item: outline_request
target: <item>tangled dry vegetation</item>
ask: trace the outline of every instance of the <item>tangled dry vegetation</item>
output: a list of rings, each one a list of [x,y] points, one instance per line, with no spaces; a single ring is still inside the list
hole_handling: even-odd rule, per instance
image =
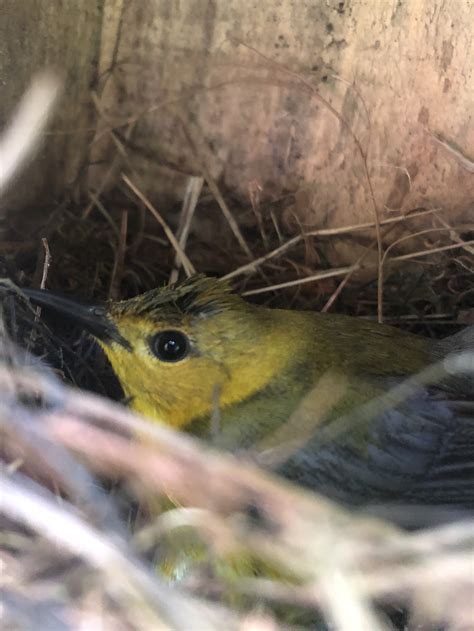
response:
[[[90,340],[56,319],[46,322],[26,304],[9,280],[1,286],[0,355],[0,406],[2,458],[2,611],[4,628],[85,629],[267,629],[304,627],[372,631],[395,628],[434,629],[440,626],[457,631],[472,628],[474,523],[465,521],[418,531],[405,532],[379,519],[351,513],[314,494],[303,491],[269,475],[240,457],[222,453],[166,428],[152,426],[110,399],[120,400],[122,392],[101,355]],[[409,216],[393,216],[379,224],[381,242],[390,231],[410,221],[415,247],[410,253],[385,248],[383,258],[378,257],[373,224],[315,232],[300,226],[295,236],[291,196],[260,205],[253,196],[250,210],[232,213],[213,181],[190,177],[183,207],[168,211],[165,219],[145,197],[134,174],[129,172],[106,202],[96,191],[82,206],[63,202],[53,209],[39,209],[8,220],[8,237],[0,245],[1,275],[20,284],[44,285],[93,299],[125,297],[195,270],[228,277],[242,293],[273,305],[343,311],[367,318],[383,312],[386,320],[429,335],[443,335],[472,320],[473,226],[452,227],[446,209],[415,209]],[[184,532],[200,539],[204,562],[180,582],[169,584],[159,570],[160,553],[171,536]],[[250,556],[279,571],[238,577],[214,571],[219,558]],[[334,270],[325,256],[332,239],[356,240],[361,252],[357,263]],[[417,219],[430,214],[433,219],[433,230],[417,230]],[[163,498],[172,498],[174,508],[160,513]],[[121,160],[113,168],[126,172]],[[409,260],[410,274],[402,265]]]
[[[351,513],[318,496],[300,490],[274,478],[239,458],[211,450],[198,442],[163,427],[154,426],[107,399],[66,387],[47,367],[18,352],[3,330],[0,363],[0,411],[4,465],[2,484],[2,595],[6,628],[49,628],[171,629],[269,629],[326,622],[334,629],[390,630],[389,613],[410,609],[410,628],[431,629],[442,623],[453,629],[470,629],[472,613],[474,523],[470,520],[416,532],[405,532],[377,519]],[[205,550],[204,563],[178,584],[168,585],[158,570],[160,554],[170,537],[185,530],[196,533]],[[249,556],[279,571],[270,578],[264,575],[232,577],[213,572],[215,559]],[[135,507],[159,506],[163,497],[172,498],[176,508],[161,513]],[[121,480],[121,491],[105,485],[104,480]]]

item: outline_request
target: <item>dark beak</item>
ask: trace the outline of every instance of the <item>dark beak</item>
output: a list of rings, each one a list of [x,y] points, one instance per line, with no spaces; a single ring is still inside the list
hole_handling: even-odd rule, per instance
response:
[[[29,288],[22,288],[22,293],[34,304],[63,316],[73,323],[79,326],[98,339],[106,343],[113,341],[119,344],[128,350],[132,350],[130,343],[120,334],[117,328],[114,324],[108,317],[106,307],[99,305],[87,305],[64,296],[49,291]]]

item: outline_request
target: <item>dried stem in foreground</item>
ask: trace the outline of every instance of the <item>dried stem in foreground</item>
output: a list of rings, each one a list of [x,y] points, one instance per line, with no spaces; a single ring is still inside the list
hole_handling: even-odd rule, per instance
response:
[[[20,464],[35,479],[51,480],[67,499],[58,504],[49,491],[21,475],[6,471],[3,483],[2,509],[8,520],[19,524],[68,554],[79,558],[91,577],[103,576],[99,584],[114,604],[110,614],[126,620],[134,628],[230,628],[276,628],[270,617],[248,617],[248,607],[241,603],[236,613],[202,596],[196,598],[192,581],[171,587],[164,585],[150,562],[141,556],[132,537],[117,522],[113,496],[87,493],[91,473],[124,480],[136,498],[171,498],[180,508],[165,513],[168,535],[185,527],[196,531],[209,549],[209,558],[249,555],[281,569],[281,577],[271,580],[236,576],[230,583],[220,578],[214,594],[239,594],[249,603],[260,601],[311,610],[333,622],[339,630],[353,630],[356,619],[366,629],[390,628],[377,617],[376,604],[388,603],[409,607],[414,604],[415,617],[431,624],[444,623],[456,630],[469,613],[474,581],[472,574],[473,522],[466,522],[415,533],[405,533],[379,520],[353,514],[325,499],[299,489],[229,455],[217,452],[170,429],[153,425],[121,407],[98,397],[67,389],[49,374],[9,362],[0,365],[0,417],[7,464],[14,453],[23,460]],[[84,606],[80,598],[60,603],[66,623],[72,609]],[[31,554],[23,550],[7,560],[7,576],[14,560],[24,564]],[[34,456],[32,450],[41,435],[43,442],[43,460]],[[19,582],[7,586],[15,597],[25,596]],[[147,547],[164,541],[148,530]],[[12,349],[5,343],[3,353],[6,360]],[[59,466],[67,458],[77,465]],[[457,361],[472,361],[472,357],[461,357]]]

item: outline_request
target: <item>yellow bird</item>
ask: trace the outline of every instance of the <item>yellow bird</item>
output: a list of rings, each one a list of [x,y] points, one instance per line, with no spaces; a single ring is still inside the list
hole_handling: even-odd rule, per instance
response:
[[[197,276],[175,285],[156,289],[128,300],[89,306],[49,292],[29,289],[24,292],[34,303],[63,314],[92,334],[103,348],[133,408],[155,421],[196,434],[232,451],[249,450],[259,461],[295,481],[351,506],[384,505],[425,505],[437,509],[474,509],[474,378],[468,367],[463,375],[446,375],[446,365],[437,376],[424,373],[424,383],[414,377],[453,351],[471,351],[464,356],[473,364],[474,326],[446,340],[434,341],[387,326],[352,317],[266,308],[249,304],[216,279]]]

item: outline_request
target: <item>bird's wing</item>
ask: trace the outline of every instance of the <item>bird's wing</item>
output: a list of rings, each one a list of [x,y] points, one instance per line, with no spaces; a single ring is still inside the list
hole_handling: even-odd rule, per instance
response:
[[[329,441],[315,435],[311,442],[290,457],[278,471],[304,485],[350,505],[361,507],[377,504],[419,505],[474,510],[474,400],[439,388],[420,388],[414,395],[394,408],[386,409],[369,423],[362,442],[354,439],[354,429],[341,433]]]

